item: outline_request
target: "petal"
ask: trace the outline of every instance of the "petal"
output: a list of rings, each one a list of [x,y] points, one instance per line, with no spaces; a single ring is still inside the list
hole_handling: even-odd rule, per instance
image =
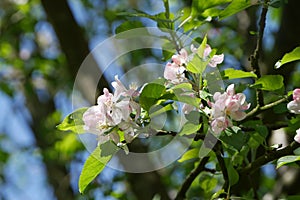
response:
[[[300,114],[300,102],[294,101],[292,101],[288,103],[287,106],[288,109],[291,113]]]
[[[216,64],[221,64],[223,62],[224,58],[224,54],[220,54],[222,55],[214,55],[210,61],[209,64],[211,67],[215,67],[218,65]]]
[[[227,87],[226,92],[227,94],[233,96],[235,93],[234,84],[231,84]]]
[[[211,52],[212,51],[210,46],[207,44],[205,50],[204,48],[204,53],[203,57],[206,58],[204,57],[208,57]]]
[[[300,89],[295,89],[293,92],[293,100],[298,101],[300,101]]]
[[[299,143],[300,143],[300,130],[299,128],[296,132],[296,134],[294,138],[295,141]]]

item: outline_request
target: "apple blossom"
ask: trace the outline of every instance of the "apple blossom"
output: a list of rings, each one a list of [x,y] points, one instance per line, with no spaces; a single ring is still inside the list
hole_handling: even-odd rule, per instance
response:
[[[115,90],[113,94],[109,92],[107,88],[103,88],[103,94],[98,97],[97,101],[97,105],[91,107],[83,114],[84,128],[85,130],[95,134],[98,136],[98,141],[102,143],[110,139],[117,143],[119,142],[119,136],[117,132],[119,130],[123,130],[125,134],[129,135],[124,137],[131,141],[134,134],[134,129],[133,127],[137,126],[134,120],[136,120],[139,116],[141,111],[140,105],[134,101],[134,98],[138,96],[139,94],[135,87],[131,86],[128,90],[121,82],[116,75],[115,80],[112,84]],[[135,119],[132,120],[131,113],[135,113]]]
[[[292,113],[299,114],[300,114],[300,89],[295,89],[293,92],[293,101],[289,102],[287,105],[288,110]]]
[[[221,116],[216,118],[211,122],[211,126],[212,130],[215,134],[219,134],[223,131],[228,127],[232,126],[232,124],[229,118],[225,116]]]
[[[182,66],[180,66],[173,62],[174,63],[167,63],[167,64],[164,71],[164,78],[171,81],[171,82],[175,84],[179,83],[184,82],[185,78],[186,79],[184,74],[185,68]]]
[[[294,138],[295,141],[299,143],[300,143],[300,127],[296,132],[296,134]]]
[[[172,60],[176,65],[181,66],[187,64],[188,58],[188,54],[186,50],[184,49],[182,49],[180,50],[178,55],[174,55],[172,56]]]
[[[210,107],[211,105],[212,110],[211,115],[212,119],[211,126],[213,131],[218,134],[223,130],[224,130],[228,127],[232,126],[232,124],[231,120],[239,121],[243,120],[246,116],[246,115],[245,111],[249,109],[250,105],[246,101],[246,97],[243,93],[239,93],[235,94],[234,85],[232,84],[227,87],[226,93],[225,91],[222,95],[220,92],[216,92],[213,96],[214,103],[210,102],[209,103]]]

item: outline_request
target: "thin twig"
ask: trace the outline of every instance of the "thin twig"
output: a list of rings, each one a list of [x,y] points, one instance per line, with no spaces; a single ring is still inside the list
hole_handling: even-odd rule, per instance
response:
[[[288,96],[287,98],[286,96],[276,101],[260,107],[258,104],[253,110],[252,110],[248,113],[247,114],[245,119],[248,119],[252,117],[257,115],[263,111],[273,108],[275,106],[288,100]]]
[[[175,198],[175,200],[180,200],[185,199],[186,195],[186,193],[191,185],[192,183],[199,174],[205,169],[205,165],[207,162],[209,158],[210,157],[204,157],[200,162],[198,166],[190,173],[182,185],[180,189]]]

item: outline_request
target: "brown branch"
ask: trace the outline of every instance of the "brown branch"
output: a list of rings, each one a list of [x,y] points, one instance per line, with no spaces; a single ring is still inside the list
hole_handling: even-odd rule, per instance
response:
[[[291,144],[282,149],[276,151],[268,152],[265,155],[261,156],[244,168],[238,171],[240,175],[241,174],[250,175],[262,166],[272,161],[280,158],[281,157],[293,154],[293,151],[298,148],[300,147],[300,144],[295,142],[292,142]]]
[[[180,189],[175,198],[175,200],[180,200],[185,199],[186,195],[186,193],[191,185],[192,183],[199,174],[206,169],[205,166],[205,165],[208,161],[209,157],[204,157],[200,162],[198,166],[190,173],[182,185]]]
[[[261,74],[259,65],[258,61],[259,61],[260,54],[262,50],[262,44],[264,32],[266,24],[266,17],[268,10],[268,8],[269,0],[265,0],[264,2],[264,6],[263,6],[259,23],[259,31],[257,39],[256,47],[254,51],[253,55],[250,56],[251,66],[253,68],[254,72],[257,76],[259,79],[261,76]],[[264,105],[263,96],[262,90],[258,89],[257,92],[257,100],[258,106],[262,106]]]

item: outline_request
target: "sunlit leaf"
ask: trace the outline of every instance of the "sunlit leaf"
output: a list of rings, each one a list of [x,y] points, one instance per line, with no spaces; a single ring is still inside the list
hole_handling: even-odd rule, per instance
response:
[[[264,75],[255,82],[252,86],[252,87],[261,89],[263,90],[272,91],[280,89],[284,86],[283,80],[284,80],[282,76],[280,75]]]
[[[208,63],[209,63],[209,59],[204,60],[204,51],[206,47],[207,41],[207,37],[205,36],[202,42],[193,58],[187,65],[187,70],[193,73],[200,74],[202,74],[204,70],[205,70]]]
[[[256,74],[252,72],[246,72],[242,70],[238,70],[231,68],[229,68],[227,69],[222,72],[221,71],[223,78],[230,79],[245,78],[254,77],[252,78],[257,78]]]
[[[293,61],[300,60],[300,47],[295,48],[292,52],[290,52],[285,54],[282,59],[277,62],[276,63],[274,67],[276,68],[274,69],[277,69],[281,67],[281,66],[285,64]]]
[[[112,143],[110,141],[108,142],[96,147],[96,148],[87,159],[84,165],[80,175],[79,182],[79,193],[83,193],[85,189],[88,185],[91,182],[100,174],[112,157],[113,154],[117,152],[118,148]]]
[[[57,126],[57,129],[63,131],[72,131],[72,132],[80,134],[81,133],[85,133],[84,128],[83,130],[84,124],[84,123],[82,119],[83,113],[89,108],[84,107],[84,108],[77,109],[77,110],[70,114],[66,116],[62,122],[62,123]]]
[[[194,148],[192,149],[191,149],[185,152],[182,156],[178,161],[179,162],[183,162],[191,159],[198,158],[199,158],[199,148]]]
[[[290,164],[295,162],[300,161],[300,156],[288,155],[290,156],[285,156],[278,159],[276,168],[278,169],[279,168],[284,165]]]

